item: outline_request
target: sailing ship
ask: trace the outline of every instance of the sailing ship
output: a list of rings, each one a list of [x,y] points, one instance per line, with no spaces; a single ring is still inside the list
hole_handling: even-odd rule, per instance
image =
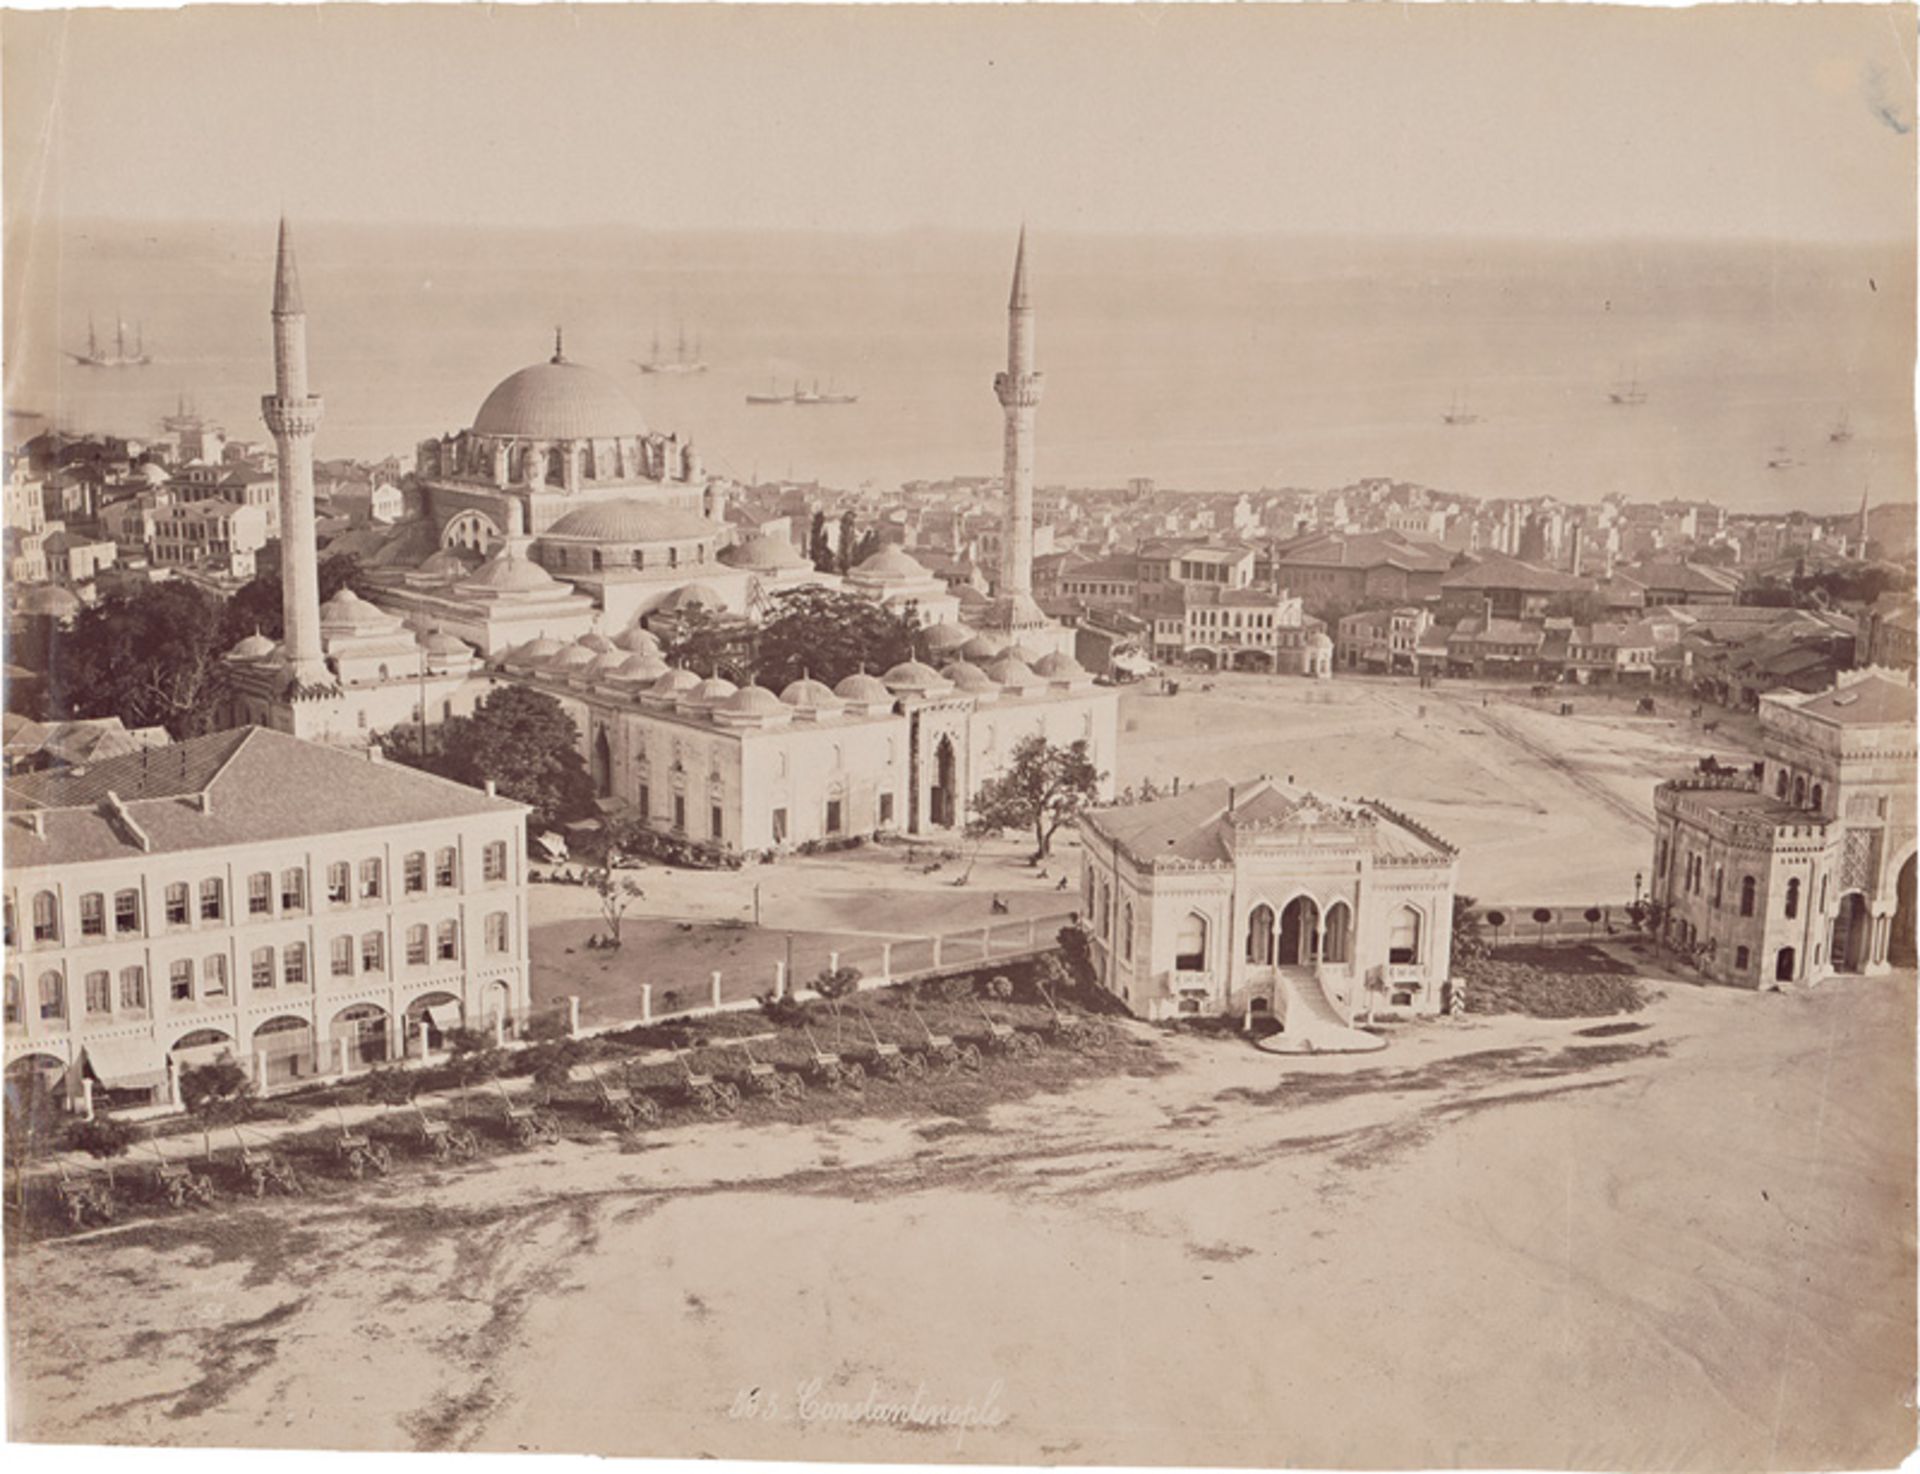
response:
[[[1774,449],[1767,463],[1768,468],[1772,470],[1786,470],[1794,468],[1799,464],[1792,456],[1787,446],[1778,444]]]
[[[153,361],[144,349],[142,328],[136,324],[133,348],[129,351],[126,339],[126,325],[123,320],[117,320],[113,350],[103,350],[98,343],[93,320],[89,317],[87,349],[85,353],[63,350],[80,366],[102,368],[114,368],[147,366]]]
[[[699,338],[695,338],[690,355],[684,324],[680,326],[675,356],[670,359],[662,357],[660,338],[658,332],[654,333],[649,359],[636,362],[643,374],[691,374],[707,372],[708,366],[702,357]]]
[[[766,393],[748,393],[745,397],[747,405],[779,405],[797,402],[800,392],[797,380],[791,394],[784,394],[777,391],[770,380],[769,389]]]
[[[1442,414],[1443,422],[1450,426],[1467,426],[1479,423],[1481,417],[1468,409],[1459,393],[1455,392],[1450,409]]]
[[[1854,435],[1850,422],[1850,418],[1847,412],[1843,411],[1839,419],[1827,434],[1829,442],[1837,444],[1844,444],[1852,440]]]
[[[857,403],[859,399],[859,394],[835,392],[830,379],[828,389],[822,392],[816,379],[810,392],[802,392],[796,387],[793,403],[805,405],[845,405]]]
[[[1638,384],[1637,369],[1625,383],[1617,383],[1608,393],[1609,401],[1616,406],[1633,407],[1644,405],[1647,401],[1647,392]]]

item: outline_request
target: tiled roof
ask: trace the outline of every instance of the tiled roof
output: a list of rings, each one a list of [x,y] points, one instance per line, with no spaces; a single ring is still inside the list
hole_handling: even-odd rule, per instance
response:
[[[1178,795],[1090,812],[1085,820],[1096,833],[1124,848],[1139,864],[1169,858],[1198,863],[1223,863],[1231,860],[1234,826],[1267,823],[1283,824],[1306,811],[1363,809],[1375,815],[1368,842],[1381,858],[1448,860],[1452,853],[1444,843],[1382,805],[1369,802],[1353,805],[1327,803],[1305,790],[1266,777],[1236,784],[1219,781],[1201,784]]]
[[[1494,557],[1475,565],[1455,570],[1442,581],[1445,590],[1512,589],[1547,592],[1566,592],[1588,588],[1586,580],[1507,557]]]
[[[497,813],[525,812],[526,806],[401,766],[258,727],[226,731],[65,771],[9,779],[5,785],[9,863],[21,868],[116,858],[142,850],[133,828],[145,836],[149,853],[183,852]],[[36,835],[24,816],[39,811],[45,837]],[[112,813],[108,795],[116,796],[131,826]]]
[[[1798,704],[1800,711],[1841,725],[1854,726],[1885,725],[1915,722],[1916,693],[1912,686],[1877,671],[1870,671]]]

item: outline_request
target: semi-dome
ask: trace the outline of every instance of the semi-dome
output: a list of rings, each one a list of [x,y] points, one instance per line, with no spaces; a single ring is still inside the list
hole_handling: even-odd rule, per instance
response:
[[[749,685],[722,699],[715,708],[716,712],[731,716],[761,718],[790,716],[790,711],[773,692],[759,685]]]
[[[975,635],[959,648],[958,654],[961,659],[976,663],[997,660],[1006,650],[1006,645],[983,635]]]
[[[1085,668],[1071,655],[1056,651],[1046,655],[1032,665],[1035,673],[1053,679],[1069,678],[1087,675]]]
[[[867,705],[892,703],[892,694],[887,685],[879,679],[864,672],[859,672],[846,677],[833,688],[835,695],[843,701]]]
[[[959,650],[975,637],[973,632],[967,625],[951,622],[943,622],[932,626],[923,632],[923,637],[928,649],[937,653]]]
[[[256,631],[236,644],[228,653],[230,658],[238,660],[258,660],[271,657],[277,648],[275,642]]]
[[[881,679],[889,690],[895,692],[926,692],[946,689],[948,684],[937,671],[922,662],[911,660],[899,664],[888,670]]]
[[[823,683],[804,676],[788,684],[780,693],[779,699],[791,707],[815,710],[838,710],[844,703],[834,690]],[[881,687],[881,693],[885,696],[885,688]]]
[[[524,664],[528,665],[542,663],[561,653],[566,648],[562,643],[547,637],[539,637],[510,651],[504,659],[507,663]]]
[[[899,546],[888,546],[874,553],[855,567],[854,574],[863,579],[887,582],[899,582],[924,580],[931,577],[928,570]]]
[[[470,565],[450,548],[441,548],[422,561],[415,570],[416,574],[430,578],[450,579],[463,578],[470,572]]]
[[[343,587],[320,608],[322,628],[358,630],[384,630],[398,622],[361,597],[349,587]]]
[[[613,642],[618,648],[635,653],[658,653],[662,648],[660,640],[640,624],[636,624],[614,637]]]
[[[607,374],[556,354],[552,360],[519,370],[497,385],[482,404],[471,426],[475,434],[545,441],[628,438],[646,433],[643,416],[621,386]]]
[[[582,669],[592,666],[600,654],[581,643],[576,642],[567,646],[551,658],[548,664],[552,669]]]
[[[757,533],[723,550],[719,555],[720,561],[732,567],[761,572],[774,572],[814,566],[787,537],[775,534]]]
[[[727,679],[716,675],[699,682],[695,687],[684,694],[682,701],[686,706],[700,710],[710,710],[736,694],[740,688]]]
[[[970,662],[962,660],[951,663],[940,670],[940,675],[960,690],[970,692],[988,692],[996,689],[997,684],[986,671]]]
[[[542,567],[507,546],[492,556],[459,585],[461,591],[490,595],[561,593],[568,591]]]
[[[666,610],[676,612],[698,609],[713,612],[725,612],[725,600],[710,586],[703,583],[691,583],[676,590],[664,600],[661,607]]]
[[[692,672],[683,668],[675,668],[658,678],[651,689],[651,694],[671,700],[702,685],[700,678]]]
[[[652,683],[668,673],[668,666],[653,652],[637,652],[629,655],[611,672],[612,679],[624,683]]]
[[[649,544],[715,537],[720,531],[719,527],[694,510],[653,505],[630,497],[594,503],[567,513],[541,534],[541,538],[617,544]]]

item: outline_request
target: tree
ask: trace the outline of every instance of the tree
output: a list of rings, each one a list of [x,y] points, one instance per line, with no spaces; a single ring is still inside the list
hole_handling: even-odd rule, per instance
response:
[[[1588,924],[1590,937],[1594,934],[1594,930],[1603,918],[1604,912],[1598,906],[1589,906],[1582,915]]]
[[[971,827],[983,832],[1030,828],[1036,839],[1035,859],[1047,858],[1054,834],[1096,799],[1103,775],[1093,764],[1084,738],[1062,748],[1036,733],[1020,740],[1014,747],[1008,770],[982,785],[974,800]]]
[[[832,685],[861,669],[877,674],[913,657],[913,625],[900,615],[865,597],[809,584],[775,594],[769,619],[761,627],[756,660],[756,680],[777,691],[805,675]]]
[[[1540,928],[1539,937],[1540,942],[1544,943],[1546,928],[1554,919],[1554,914],[1551,909],[1544,907],[1536,907],[1532,913],[1532,918]]]
[[[471,717],[450,718],[435,729],[436,745],[421,753],[413,727],[396,728],[381,739],[383,748],[398,761],[479,788],[491,779],[501,795],[532,806],[531,825],[548,829],[592,813],[595,789],[580,751],[578,728],[557,701],[547,693],[512,684],[496,688],[479,703]]]
[[[1474,897],[1457,894],[1453,898],[1450,961],[1452,969],[1457,969],[1474,960],[1486,956],[1490,950],[1487,940],[1481,933],[1481,922],[1474,912],[1477,902]]]
[[[858,989],[862,974],[857,968],[844,964],[836,968],[823,969],[809,984],[813,991],[823,999],[834,1002]]]
[[[825,530],[825,513],[817,510],[812,514],[809,536],[808,555],[818,571],[829,572],[834,571],[834,559],[829,539]]]
[[[163,725],[176,740],[213,731],[226,677],[223,656],[230,647],[217,603],[199,587],[178,580],[151,585],[80,612],[70,630],[56,635],[52,650],[51,690],[53,709],[68,717],[119,717],[128,728]]]
[[[870,529],[861,536],[849,562],[849,567],[856,567],[881,550],[882,542],[878,529]]]
[[[180,1072],[178,1084],[181,1103],[198,1121],[206,1138],[207,1151],[211,1156],[211,1132],[218,1126],[238,1123],[254,1093],[254,1082],[246,1070],[233,1059],[222,1059],[191,1067]]]
[[[644,891],[633,878],[616,876],[610,868],[603,866],[588,870],[585,882],[598,898],[603,916],[608,926],[608,945],[617,949],[621,944],[621,929],[623,917],[634,901],[643,897]]]
[[[848,572],[853,565],[857,544],[855,516],[850,509],[842,514],[839,523],[839,534],[836,564],[836,571],[842,574]]]
[[[1503,911],[1497,909],[1486,912],[1485,923],[1495,934],[1494,944],[1497,948],[1497,934],[1507,923],[1508,917]]]
[[[663,658],[671,665],[684,667],[706,677],[714,676],[723,664],[733,662],[750,663],[751,627],[735,616],[695,607],[679,615],[676,632],[664,647]]]
[[[228,647],[256,632],[270,639],[278,640],[284,637],[283,604],[283,581],[280,571],[274,570],[257,576],[237,591],[227,603],[224,620],[225,634],[223,638]],[[364,593],[366,585],[363,568],[355,555],[343,552],[329,555],[318,561],[319,602],[324,603],[344,588],[351,588],[357,593]]]

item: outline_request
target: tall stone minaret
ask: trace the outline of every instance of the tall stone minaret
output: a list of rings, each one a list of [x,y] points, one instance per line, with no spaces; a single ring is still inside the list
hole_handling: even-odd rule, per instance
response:
[[[275,361],[275,392],[262,398],[263,418],[277,445],[283,594],[284,648],[293,689],[332,687],[321,644],[316,545],[313,442],[323,414],[322,399],[308,392],[306,320],[296,262],[285,216],[280,221],[272,317]]]
[[[1034,433],[1035,413],[1042,394],[1044,376],[1034,369],[1034,315],[1028,291],[1026,265],[1026,232],[1023,224],[1019,238],[1009,305],[1008,367],[995,377],[995,393],[1005,412],[1004,476],[1006,503],[999,599],[1032,597]]]

